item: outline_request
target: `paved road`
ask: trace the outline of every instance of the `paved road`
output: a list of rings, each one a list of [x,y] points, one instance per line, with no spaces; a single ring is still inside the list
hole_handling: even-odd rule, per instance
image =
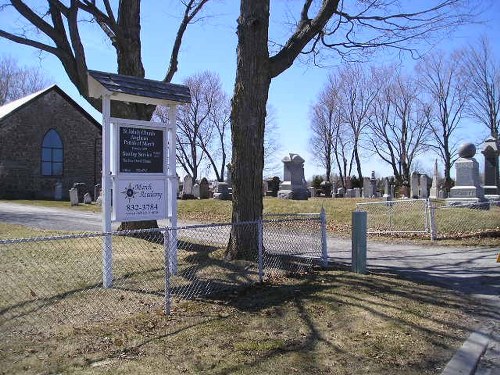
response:
[[[489,325],[500,338],[500,263],[496,263],[496,257],[500,249],[500,240],[497,248],[476,247],[464,248],[423,245],[385,243],[368,241],[367,267],[370,271],[393,273],[415,280],[445,287],[477,297],[480,303],[491,312]],[[65,209],[48,208],[0,202],[0,221],[25,225],[36,228],[87,231],[101,231],[101,214]],[[329,258],[333,262],[350,266],[351,260],[351,241],[329,236],[328,241]],[[492,361],[500,368],[500,342],[493,342],[486,354],[486,358],[493,357]],[[477,374],[487,374],[489,367],[480,364]],[[167,221],[160,221],[160,226],[167,225]],[[189,223],[178,223],[183,226]]]

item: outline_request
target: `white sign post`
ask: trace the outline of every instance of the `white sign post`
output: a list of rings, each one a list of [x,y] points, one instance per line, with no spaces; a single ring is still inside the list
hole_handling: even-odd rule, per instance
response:
[[[169,219],[171,228],[177,228],[177,194],[178,182],[176,172],[175,150],[176,138],[176,106],[191,102],[189,88],[185,86],[102,72],[88,71],[89,96],[102,99],[102,161],[103,231],[104,235],[103,246],[103,287],[110,288],[113,282],[112,267],[112,221],[139,221]],[[169,110],[169,123],[160,123],[111,117],[111,100],[167,106]],[[175,230],[168,230],[168,238],[164,244],[167,274],[175,273],[177,268],[177,238]]]

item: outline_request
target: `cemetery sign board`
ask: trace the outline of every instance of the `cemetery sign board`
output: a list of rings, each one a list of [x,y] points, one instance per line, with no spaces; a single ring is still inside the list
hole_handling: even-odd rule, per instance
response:
[[[163,130],[158,129],[119,126],[119,169],[120,173],[163,173],[164,164],[163,141]]]

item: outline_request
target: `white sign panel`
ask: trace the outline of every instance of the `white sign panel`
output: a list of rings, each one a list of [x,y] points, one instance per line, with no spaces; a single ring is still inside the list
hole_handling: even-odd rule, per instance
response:
[[[166,205],[167,201],[166,186],[165,180],[161,179],[150,179],[146,180],[132,179],[120,179],[115,182],[113,192],[113,204],[112,202],[113,215],[112,219],[115,221],[132,221],[155,220],[163,219],[167,218]]]

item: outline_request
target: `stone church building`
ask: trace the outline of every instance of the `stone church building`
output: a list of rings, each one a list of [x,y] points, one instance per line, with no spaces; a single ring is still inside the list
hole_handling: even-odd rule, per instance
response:
[[[0,107],[0,199],[68,199],[70,189],[74,183],[85,183],[92,194],[94,184],[101,184],[101,125],[80,106],[57,86],[55,85],[48,88],[12,102]]]

